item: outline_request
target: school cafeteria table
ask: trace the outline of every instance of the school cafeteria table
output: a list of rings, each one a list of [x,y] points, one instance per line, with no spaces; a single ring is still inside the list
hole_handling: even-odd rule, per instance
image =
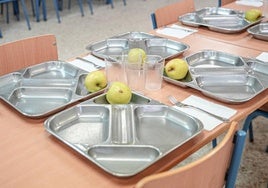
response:
[[[45,118],[39,119],[32,119],[25,117],[17,112],[2,100],[0,103],[0,138],[1,140],[0,145],[1,149],[0,162],[1,160],[0,169],[1,173],[0,180],[1,187],[77,187],[110,187],[132,187],[138,180],[147,175],[168,169],[175,165],[222,133],[228,128],[229,124],[223,123],[219,125],[211,131],[203,131],[195,137],[170,153],[140,173],[134,176],[125,178],[121,178],[113,176],[105,172],[94,164],[46,132],[43,125]],[[253,111],[268,102],[268,91],[266,90],[252,99],[246,102],[238,104],[230,104],[220,102],[211,98],[206,97],[200,92],[194,89],[188,88],[184,88],[165,82],[164,82],[161,90],[156,92],[145,92],[145,95],[170,106],[171,104],[166,97],[171,94],[179,100],[183,100],[191,95],[195,95],[205,99],[237,110],[237,112],[231,119],[231,121],[240,121]],[[183,57],[204,49],[210,49],[221,50],[239,55],[245,55],[256,56],[262,52],[259,50],[242,47],[202,37],[193,33],[192,35],[185,37],[182,41],[190,45],[190,49],[178,57]]]

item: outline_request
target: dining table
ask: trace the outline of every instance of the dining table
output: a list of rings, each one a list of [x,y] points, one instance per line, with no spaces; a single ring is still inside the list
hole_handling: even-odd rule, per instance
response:
[[[129,177],[120,177],[114,176],[106,172],[102,169],[47,132],[44,127],[44,121],[49,117],[35,118],[29,118],[19,113],[2,100],[0,100],[0,144],[1,148],[0,161],[0,183],[1,187],[78,187],[107,187],[111,188],[116,187],[133,187],[139,180],[148,175],[161,172],[169,169],[176,165],[226,131],[231,123],[222,123],[210,131],[204,130],[200,133],[179,147],[175,149],[139,173]],[[256,57],[262,53],[264,49],[268,49],[268,43],[250,37],[245,31],[237,34],[227,34],[217,33],[204,28],[198,28],[199,31],[181,39],[166,36],[162,36],[188,44],[191,47],[183,53],[178,55],[177,58],[183,58],[205,49],[211,49],[242,56]],[[201,92],[191,87],[181,87],[165,81],[163,81],[162,88],[155,92],[145,90],[144,95],[169,106],[173,105],[168,98],[169,95],[174,95],[180,102],[188,97],[194,95],[211,102],[225,106],[237,111],[230,119],[230,121],[240,121],[247,117],[249,114],[268,102],[268,93],[267,89],[263,91],[250,100],[240,103],[233,104],[220,101],[205,95]],[[238,5],[232,3],[224,7],[236,8],[239,9]],[[159,35],[154,29],[151,34]],[[242,6],[240,10],[246,10]]]

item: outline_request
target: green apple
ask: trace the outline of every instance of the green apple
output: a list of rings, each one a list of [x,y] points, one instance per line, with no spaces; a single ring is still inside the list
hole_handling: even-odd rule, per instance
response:
[[[89,92],[95,92],[100,90],[106,87],[107,83],[107,79],[105,74],[101,71],[94,71],[89,73],[88,73],[85,79],[84,84],[86,88]]]
[[[187,75],[188,69],[188,65],[186,61],[185,60],[176,58],[177,59],[173,59],[168,62],[167,63],[165,66],[165,71],[168,77],[172,78],[177,80],[182,79]]]
[[[245,13],[245,19],[251,22],[253,22],[259,19],[262,15],[262,14],[261,10],[257,9],[249,9],[251,10],[247,10]]]
[[[131,89],[125,84],[121,82],[112,82],[112,83],[109,88],[106,94],[106,97],[107,101],[111,104],[128,104],[130,102],[132,95]]]
[[[133,48],[129,50],[128,55],[128,62],[133,63],[139,62],[139,59],[142,58],[142,63],[144,63],[147,56],[145,51],[143,49],[139,48]]]

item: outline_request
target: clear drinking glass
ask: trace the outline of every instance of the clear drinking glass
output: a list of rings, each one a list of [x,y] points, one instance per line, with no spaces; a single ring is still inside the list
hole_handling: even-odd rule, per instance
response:
[[[164,63],[165,59],[158,55],[147,55],[147,57],[145,61],[145,73],[146,71],[145,87],[147,90],[154,91],[161,89],[162,85],[163,75]]]
[[[144,93],[145,83],[145,73],[144,64],[142,58],[142,54],[139,52],[138,51],[134,59],[133,56],[129,56],[128,54],[128,50],[126,50],[123,55],[122,54],[124,60],[125,70],[127,81],[128,86],[134,91],[142,94]]]
[[[105,68],[106,76],[109,84],[110,83],[115,82],[115,81],[119,81],[127,84],[127,80],[125,72],[124,62],[122,61],[122,57],[120,56],[108,56],[110,57],[105,57]]]

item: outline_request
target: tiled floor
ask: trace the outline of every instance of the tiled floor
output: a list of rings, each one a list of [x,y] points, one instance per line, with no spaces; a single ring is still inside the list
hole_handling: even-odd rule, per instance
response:
[[[46,22],[42,20],[37,23],[30,10],[30,3],[28,6],[30,14],[32,30],[28,30],[22,14],[20,19],[22,20],[18,21],[10,14],[10,23],[6,25],[4,16],[0,14],[0,27],[4,36],[0,41],[2,43],[36,35],[51,33],[56,35],[60,59],[65,60],[87,52],[85,47],[90,44],[118,34],[133,31],[140,31],[147,32],[152,29],[150,14],[157,8],[178,1],[176,0],[127,0],[127,4],[125,7],[122,0],[114,0],[114,9],[111,9],[111,6],[105,4],[105,0],[93,0],[94,15],[91,15],[87,4],[84,2],[84,8],[85,16],[82,18],[78,7],[76,1],[72,1],[72,6],[70,10],[67,9],[67,1],[63,1],[63,11],[60,12],[62,20],[60,24],[57,21],[53,5],[48,2],[48,19]],[[268,141],[268,123],[267,119],[260,118],[256,119],[255,134],[256,139],[254,143],[246,146],[237,182],[237,188],[251,188],[260,187],[266,188],[268,180],[268,155],[264,151]],[[202,7],[217,6],[217,0],[195,0],[197,9]]]

